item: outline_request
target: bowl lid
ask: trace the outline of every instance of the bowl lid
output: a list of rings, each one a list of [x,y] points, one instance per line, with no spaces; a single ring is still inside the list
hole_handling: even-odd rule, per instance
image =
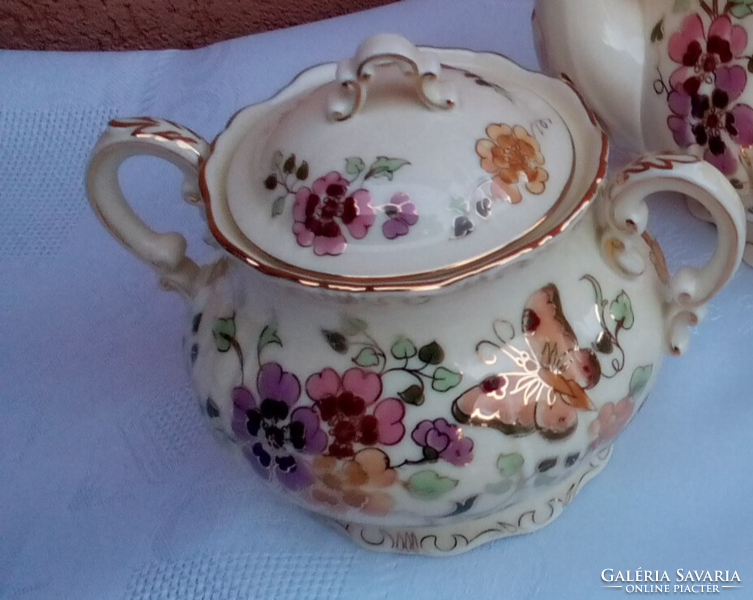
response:
[[[413,286],[436,287],[485,269],[551,237],[553,231],[580,212],[604,170],[607,142],[591,115],[567,84],[525,71],[500,56],[417,48],[399,36],[383,34],[364,41],[353,59],[308,70],[273,100],[242,111],[219,138],[203,173],[212,233],[231,251],[261,270],[313,285],[344,289],[400,289]],[[578,147],[595,141],[601,150],[596,160]]]

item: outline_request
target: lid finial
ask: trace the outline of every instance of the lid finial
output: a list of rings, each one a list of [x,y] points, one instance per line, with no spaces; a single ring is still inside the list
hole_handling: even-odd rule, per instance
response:
[[[413,79],[419,99],[427,106],[446,110],[454,107],[457,103],[455,87],[440,78],[442,69],[438,56],[429,50],[419,49],[406,39],[396,34],[378,34],[367,39],[359,47],[354,58],[339,62],[337,70],[337,80],[340,85],[329,97],[329,116],[336,121],[343,121],[352,117],[362,106],[367,96],[367,88],[375,73],[376,67],[391,64],[398,64],[406,75]]]

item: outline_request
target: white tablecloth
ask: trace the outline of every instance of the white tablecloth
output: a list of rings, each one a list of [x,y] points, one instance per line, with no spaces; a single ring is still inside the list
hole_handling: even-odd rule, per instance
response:
[[[455,558],[439,559],[375,554],[360,549],[305,513],[279,501],[218,445],[195,408],[180,349],[183,308],[179,296],[158,292],[152,273],[115,243],[96,221],[85,200],[83,175],[89,151],[109,117],[147,114],[175,119],[211,139],[239,107],[268,98],[307,65],[349,57],[366,35],[387,30],[405,34],[417,43],[503,52],[530,68],[537,66],[530,31],[531,0],[407,0],[379,9],[301,27],[243,38],[199,50],[106,54],[0,52],[0,490],[0,598],[19,600],[286,599],[603,598],[622,596],[624,589],[603,589],[602,570],[667,570],[674,584],[677,569],[737,570],[744,588],[724,591],[737,598],[753,598],[753,441],[753,269],[744,268],[714,301],[685,358],[667,359],[649,403],[617,443],[611,464],[554,523],[536,534],[499,541]],[[201,226],[195,211],[178,200],[178,171],[151,159],[133,159],[121,176],[138,210],[158,229],[188,231],[192,249],[201,253]],[[708,258],[716,241],[713,227],[693,220],[680,203],[663,198],[653,202],[653,227],[674,266]]]

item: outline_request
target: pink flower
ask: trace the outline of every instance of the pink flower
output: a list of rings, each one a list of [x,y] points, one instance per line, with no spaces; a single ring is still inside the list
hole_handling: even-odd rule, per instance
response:
[[[382,392],[382,382],[378,373],[355,367],[348,370],[341,376],[333,369],[327,368],[309,377],[306,383],[306,390],[310,398],[315,402],[322,420],[329,426],[329,432],[333,440],[328,449],[329,455],[339,458],[347,458],[355,455],[354,445],[373,446],[378,444],[391,445],[399,443],[404,436],[405,430],[402,420],[405,414],[405,409],[402,402],[394,397],[378,400]]]
[[[715,87],[710,94],[689,94],[682,85],[670,93],[668,100],[672,113],[668,119],[668,125],[677,144],[684,149],[696,144],[705,147],[704,159],[713,164],[726,175],[733,175],[737,170],[737,152],[730,148],[730,143],[743,146],[753,144],[753,108],[743,103],[733,104],[742,94],[747,84],[747,74],[741,66],[720,67],[716,72]]]
[[[690,95],[697,93],[703,83],[713,83],[713,78],[719,68],[740,57],[749,42],[745,28],[739,25],[733,25],[729,16],[725,15],[717,17],[711,22],[707,38],[700,14],[692,14],[685,18],[679,31],[672,35],[668,47],[670,59],[682,66],[675,71],[670,79],[670,86],[673,90],[681,87]]]
[[[432,462],[441,459],[457,466],[463,466],[469,463],[473,457],[473,441],[463,436],[463,432],[458,426],[449,424],[443,417],[433,421],[425,420],[420,422],[413,431],[411,437],[418,445],[423,447],[423,452],[425,459]]]
[[[311,188],[303,187],[296,192],[293,210],[294,221],[293,230],[299,245],[305,247],[313,246],[315,255],[340,255],[348,244],[339,223],[344,225],[355,239],[362,239],[374,222],[375,216],[369,192],[363,188],[349,194],[348,186],[349,182],[339,173],[334,171],[315,180]]]
[[[589,447],[593,449],[613,440],[614,440],[627,423],[632,415],[634,407],[631,397],[625,397],[617,403],[607,402],[600,410],[597,419],[591,423],[588,430],[590,435],[595,438],[591,443]]]
[[[408,234],[411,227],[417,223],[419,217],[416,211],[416,207],[414,203],[410,202],[410,196],[405,193],[396,193],[391,199],[390,203],[383,208],[387,219],[382,226],[383,235],[390,240]]]

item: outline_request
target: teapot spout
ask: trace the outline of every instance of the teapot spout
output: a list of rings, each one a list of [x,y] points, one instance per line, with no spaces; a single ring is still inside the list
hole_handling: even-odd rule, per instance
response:
[[[610,136],[621,149],[635,153],[645,151],[641,123],[641,109],[643,94],[647,42],[644,33],[643,2],[635,1],[594,0],[536,0],[533,16],[533,26],[537,52],[542,69],[550,75],[567,78],[573,82],[605,125]]]

